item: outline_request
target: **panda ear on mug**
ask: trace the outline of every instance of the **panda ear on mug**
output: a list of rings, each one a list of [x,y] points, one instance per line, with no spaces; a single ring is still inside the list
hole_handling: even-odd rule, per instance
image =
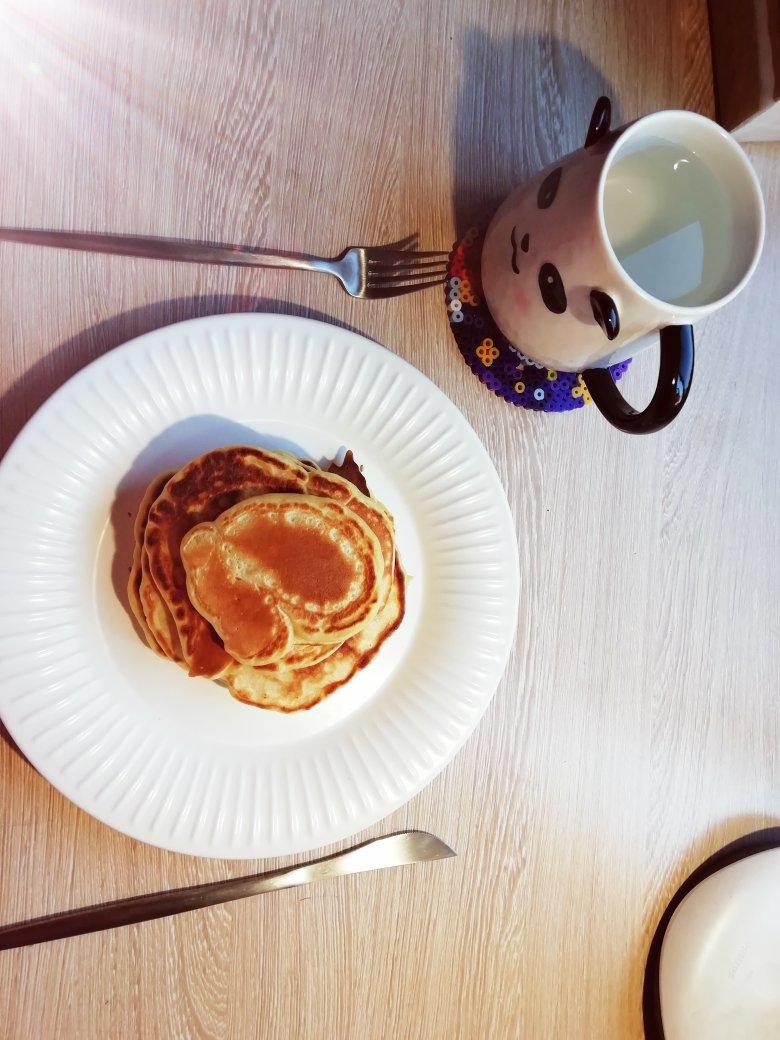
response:
[[[606,293],[597,289],[592,289],[589,297],[592,311],[595,319],[602,329],[610,342],[619,335],[620,325],[618,311],[613,299]]]
[[[584,147],[587,148],[598,142],[609,132],[611,120],[611,103],[608,97],[602,95],[595,103],[586,137]]]

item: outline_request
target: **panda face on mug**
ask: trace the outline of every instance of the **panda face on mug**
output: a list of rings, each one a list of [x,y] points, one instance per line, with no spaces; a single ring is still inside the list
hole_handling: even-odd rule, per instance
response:
[[[482,260],[486,300],[501,329],[512,331],[508,338],[521,352],[565,370],[572,342],[582,346],[584,362],[607,354],[621,337],[621,316],[608,271],[596,267],[580,243],[598,238],[596,197],[604,150],[616,135],[608,133],[609,113],[600,110],[594,113],[584,148],[559,161],[509,196],[498,210],[486,235]],[[582,204],[590,198],[594,205]]]
[[[542,300],[549,310],[558,314],[566,311],[566,294],[560,274],[554,264],[545,261],[539,269],[538,275],[539,289]],[[539,189],[537,196],[537,205],[539,209],[548,209],[554,201],[562,175],[562,167],[558,166],[546,176]],[[513,226],[510,235],[510,242],[512,250],[511,265],[513,272],[517,275],[521,274],[518,259],[517,227]],[[520,240],[520,250],[524,253],[528,253],[530,248],[530,233],[526,230]]]
[[[567,311],[567,298],[566,289],[562,275],[555,263],[549,260],[532,263],[532,270],[536,272],[540,299],[549,312],[559,315]],[[609,340],[614,340],[619,333],[620,326],[618,310],[612,297],[601,289],[590,288],[589,300],[593,317]],[[536,206],[538,210],[547,210],[554,206],[563,175],[563,166],[558,165],[543,178],[536,195]],[[513,225],[509,234],[510,264],[513,274],[521,276],[522,254],[529,254],[531,247],[531,232]]]

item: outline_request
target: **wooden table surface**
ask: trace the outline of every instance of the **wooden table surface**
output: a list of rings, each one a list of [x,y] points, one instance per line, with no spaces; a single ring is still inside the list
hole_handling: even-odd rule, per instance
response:
[[[429,788],[362,837],[414,826],[435,831],[457,848],[456,860],[343,880],[122,930],[0,955],[0,1020],[7,1038],[413,1038],[632,1038],[641,1036],[640,994],[645,953],[660,911],[683,877],[717,846],[780,817],[778,594],[779,578],[778,230],[770,215],[769,240],[759,273],[738,301],[700,325],[697,379],[681,419],[659,435],[637,439],[616,433],[592,408],[558,417],[516,411],[483,389],[461,362],[435,291],[384,303],[354,301],[329,281],[300,273],[183,266],[3,245],[0,249],[0,453],[50,392],[93,358],[137,334],[186,317],[235,310],[294,312],[343,323],[391,347],[438,383],[465,414],[491,452],[509,495],[520,545],[522,589],[516,648],[504,680],[474,738]],[[504,1],[169,0],[5,0],[0,7],[0,224],[183,236],[333,253],[351,243],[388,241],[418,229],[424,246],[443,248],[527,174],[581,143],[594,97],[610,93],[623,120],[663,106],[713,112],[705,0]],[[159,851],[114,833],[67,802],[19,755],[5,733],[0,746],[0,920],[6,922],[76,905],[246,872],[246,863],[203,861]],[[780,204],[780,154],[768,146],[750,150],[772,210]],[[656,361],[643,356],[627,381],[637,397],[645,393]]]

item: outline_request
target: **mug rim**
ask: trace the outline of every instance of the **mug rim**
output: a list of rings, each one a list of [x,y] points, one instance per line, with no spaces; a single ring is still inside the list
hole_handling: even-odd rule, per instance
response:
[[[713,120],[698,113],[682,109],[667,109],[647,114],[630,123],[611,146],[600,171],[597,193],[597,204],[599,229],[609,257],[619,276],[628,288],[657,309],[674,319],[683,318],[694,320],[722,307],[736,297],[753,275],[762,253],[765,235],[765,205],[759,181],[754,169],[743,149],[731,134]],[[672,303],[655,296],[648,292],[631,277],[620,261],[613,247],[606,225],[604,210],[604,197],[606,180],[617,154],[624,144],[639,132],[646,130],[649,124],[662,120],[671,116],[696,124],[718,137],[724,146],[728,148],[741,166],[752,189],[754,206],[758,216],[758,230],[751,259],[739,281],[725,294],[709,302],[692,306]]]

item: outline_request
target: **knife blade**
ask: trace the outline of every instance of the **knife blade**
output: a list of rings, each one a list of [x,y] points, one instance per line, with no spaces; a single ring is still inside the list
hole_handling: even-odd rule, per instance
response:
[[[371,840],[346,851],[307,863],[268,872],[134,897],[77,909],[0,927],[0,951],[156,919],[271,891],[304,885],[334,877],[452,857],[457,854],[440,839],[428,832],[412,830]]]

